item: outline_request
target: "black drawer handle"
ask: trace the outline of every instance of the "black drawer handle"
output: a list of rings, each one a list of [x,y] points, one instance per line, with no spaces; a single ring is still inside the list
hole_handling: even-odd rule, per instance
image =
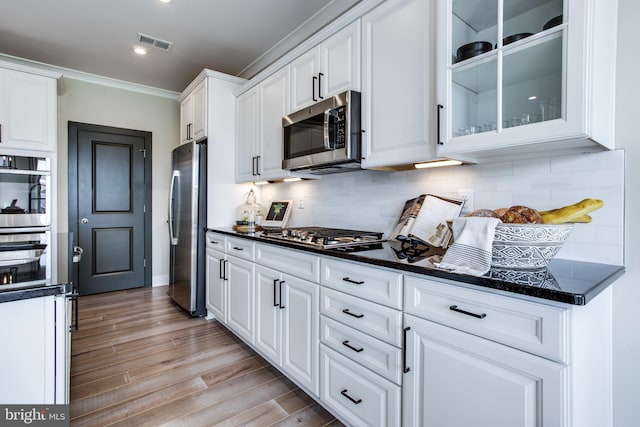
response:
[[[480,319],[484,319],[487,315],[484,313],[479,314],[459,309],[457,305],[452,305],[448,308],[452,311],[453,311],[470,316]]]
[[[234,246],[233,249],[236,250],[241,251],[245,249],[243,248],[242,248]]]
[[[353,280],[348,277],[343,277],[342,280],[347,282],[359,285],[366,283],[363,281],[359,281]]]
[[[348,391],[349,390],[345,389],[341,391],[341,394],[355,404],[360,404],[362,401],[362,399],[355,399],[348,395]]]
[[[215,245],[219,244],[219,242],[214,240],[210,240],[211,245],[212,244],[217,244]]]
[[[346,340],[342,342],[343,345],[358,353],[363,351],[365,349],[363,348],[356,348],[349,344],[349,340]]]
[[[348,307],[347,309],[342,310],[343,313],[351,316],[356,318],[360,318],[364,317],[364,314],[355,314],[349,311]]]
[[[405,327],[403,330],[403,372],[406,373],[410,372],[411,368],[407,366],[407,332],[412,329],[410,328],[412,327]]]

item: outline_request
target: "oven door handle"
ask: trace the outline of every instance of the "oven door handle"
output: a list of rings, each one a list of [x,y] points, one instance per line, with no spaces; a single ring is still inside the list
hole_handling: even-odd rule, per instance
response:
[[[73,318],[74,318],[72,323],[69,327],[69,332],[77,331],[79,330],[78,309],[78,300],[79,294],[75,286],[72,284],[72,291],[67,294],[66,298],[72,301]]]

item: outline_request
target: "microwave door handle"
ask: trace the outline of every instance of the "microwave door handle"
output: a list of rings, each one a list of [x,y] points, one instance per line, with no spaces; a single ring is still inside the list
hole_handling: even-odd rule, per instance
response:
[[[327,109],[324,113],[324,124],[323,128],[324,134],[324,146],[326,150],[330,150],[333,148],[331,142],[329,135],[329,128],[330,122],[334,117],[334,119],[338,117],[337,113],[331,109]]]

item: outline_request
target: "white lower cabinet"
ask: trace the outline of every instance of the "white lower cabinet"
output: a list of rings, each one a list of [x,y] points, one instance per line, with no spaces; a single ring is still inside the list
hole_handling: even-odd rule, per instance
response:
[[[0,331],[0,338],[4,351],[0,352],[0,401],[3,405],[14,404],[68,404],[68,390],[66,386],[68,379],[68,372],[66,364],[68,352],[68,325],[66,317],[66,298],[62,296],[47,296],[0,303],[0,324],[4,326]]]
[[[256,323],[255,346],[265,357],[278,366],[300,385],[304,386],[308,391],[318,394],[318,302],[319,286],[314,283],[285,274],[264,266],[256,265]]]
[[[385,426],[394,427],[400,425],[401,391],[399,386],[377,375],[355,362],[321,344],[320,352],[322,376],[320,395],[321,401],[345,421],[355,426]]]
[[[213,314],[215,318],[222,322],[226,321],[225,317],[226,313],[226,282],[224,276],[224,270],[226,259],[225,254],[207,247],[206,252],[206,308]]]
[[[253,289],[254,285],[254,263],[234,256],[227,255],[227,261],[225,266],[227,282],[228,301],[228,310],[226,316],[226,325],[249,343],[254,344],[254,293]]]
[[[509,347],[413,316],[405,314],[404,320],[406,337],[406,363],[403,387],[403,426],[437,426],[458,427],[477,426],[505,427],[566,426],[567,414],[565,391],[567,385],[568,369],[565,365],[553,362]]]

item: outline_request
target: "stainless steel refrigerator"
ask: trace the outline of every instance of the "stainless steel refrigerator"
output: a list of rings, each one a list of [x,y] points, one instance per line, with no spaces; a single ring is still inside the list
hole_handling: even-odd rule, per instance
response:
[[[172,151],[172,171],[169,195],[169,213],[170,261],[169,294],[173,301],[192,316],[197,317],[206,315],[205,300],[205,258],[206,198],[207,190],[206,186],[207,170],[206,139],[204,142],[183,144]]]

